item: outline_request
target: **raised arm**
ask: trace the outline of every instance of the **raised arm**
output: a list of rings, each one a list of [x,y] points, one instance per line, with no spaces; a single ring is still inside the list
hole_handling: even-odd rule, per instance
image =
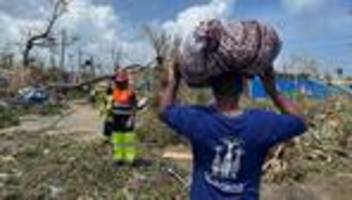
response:
[[[168,67],[168,72],[166,80],[163,81],[162,86],[159,97],[159,115],[163,113],[168,107],[174,104],[175,104],[176,100],[177,93],[179,86],[181,77],[180,73],[178,69],[178,65],[176,62],[171,65],[173,66]]]
[[[287,98],[282,94],[277,91],[275,84],[275,76],[273,71],[268,71],[261,75],[261,79],[263,83],[265,89],[273,101],[276,107],[283,113],[292,115],[300,118],[304,121],[304,116],[299,107],[296,103],[291,100]]]

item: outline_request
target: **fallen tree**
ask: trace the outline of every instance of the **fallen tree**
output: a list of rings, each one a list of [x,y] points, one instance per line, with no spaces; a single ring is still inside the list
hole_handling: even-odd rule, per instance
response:
[[[53,83],[49,84],[46,86],[45,87],[50,90],[65,90],[82,88],[85,86],[96,84],[103,81],[106,81],[112,78],[114,76],[112,75],[103,75],[98,77],[97,77],[84,81],[83,81],[79,83]]]

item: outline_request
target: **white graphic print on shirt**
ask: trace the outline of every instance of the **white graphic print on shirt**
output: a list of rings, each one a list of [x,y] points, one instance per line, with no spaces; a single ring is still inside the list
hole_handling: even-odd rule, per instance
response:
[[[205,172],[205,179],[208,183],[217,188],[225,192],[232,193],[242,193],[244,189],[244,185],[240,183],[235,183],[238,173],[241,168],[241,159],[245,152],[243,151],[242,143],[239,139],[235,138],[226,138],[222,140],[221,139],[221,143],[215,147],[214,152],[215,150],[215,155],[213,159],[210,173],[209,171]]]

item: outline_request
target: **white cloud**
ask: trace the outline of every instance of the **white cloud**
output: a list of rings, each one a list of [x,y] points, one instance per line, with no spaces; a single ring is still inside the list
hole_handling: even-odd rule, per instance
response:
[[[0,1],[0,12],[8,15],[12,17],[23,19],[27,18],[36,19],[41,18],[43,13],[45,13],[45,7],[48,6],[49,1],[47,0],[25,0],[27,1],[19,0],[11,0],[10,2],[8,1]]]
[[[285,9],[290,13],[293,14],[299,14],[313,12],[318,11],[326,2],[326,0],[282,0],[282,4]]]
[[[163,23],[162,27],[169,32],[174,33],[172,34],[177,34],[182,37],[186,36],[187,34],[191,32],[200,21],[208,20],[214,18],[226,18],[230,16],[234,6],[235,0],[212,0],[209,4],[196,5],[188,8],[178,14],[175,20],[167,21]]]
[[[135,30],[131,24],[126,24],[122,23],[116,11],[113,7],[112,3],[101,3],[97,4],[95,0],[75,0],[70,4],[68,12],[59,22],[56,27],[56,32],[59,33],[64,28],[70,36],[75,35],[79,37],[78,42],[67,50],[67,54],[71,54],[77,56],[77,49],[80,47],[86,54],[93,55],[105,66],[111,65],[112,61],[111,49],[117,46],[122,48],[126,56],[122,59],[123,64],[137,63],[144,64],[149,62],[154,56],[154,51],[146,40]],[[13,0],[11,1],[0,1],[0,39],[0,48],[8,43],[16,43],[23,42],[23,30],[29,27],[34,27],[38,28],[43,26],[50,15],[50,7],[47,0]],[[211,0],[209,3],[196,5],[189,7],[184,10],[179,12],[174,20],[167,20],[161,23],[161,27],[169,32],[182,35],[184,36],[191,31],[198,22],[212,18],[226,18],[231,15],[235,0]],[[44,50],[37,50],[32,53],[43,58],[47,56],[48,52]],[[67,61],[71,60],[67,57]],[[60,49],[57,49],[58,54]]]
[[[148,59],[153,55],[147,42],[142,39],[131,39],[130,35],[135,34],[127,24],[123,24],[111,4],[97,4],[90,0],[74,0],[69,6],[68,13],[63,16],[58,22],[56,29],[58,33],[64,28],[69,35],[78,36],[79,40],[75,45],[68,49],[68,54],[76,54],[79,47],[87,54],[96,56],[105,66],[112,64],[112,60],[111,49],[117,46],[124,48],[127,58],[122,60],[125,64],[129,64],[133,62],[137,62],[143,64],[149,61]],[[19,43],[24,41],[24,37],[23,30],[30,28],[39,28],[46,24],[46,20],[50,14],[50,5],[46,4],[47,0],[13,0],[5,3],[0,1],[0,33],[0,47],[9,43],[14,44]],[[44,50],[32,52],[42,57],[48,53]],[[130,38],[125,38],[127,34]],[[131,32],[128,34],[125,32]]]

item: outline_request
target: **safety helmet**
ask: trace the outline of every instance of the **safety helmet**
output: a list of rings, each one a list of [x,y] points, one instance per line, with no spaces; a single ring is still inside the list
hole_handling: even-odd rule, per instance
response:
[[[129,78],[127,72],[125,71],[119,71],[116,75],[114,81],[118,83],[122,83],[129,82]]]

